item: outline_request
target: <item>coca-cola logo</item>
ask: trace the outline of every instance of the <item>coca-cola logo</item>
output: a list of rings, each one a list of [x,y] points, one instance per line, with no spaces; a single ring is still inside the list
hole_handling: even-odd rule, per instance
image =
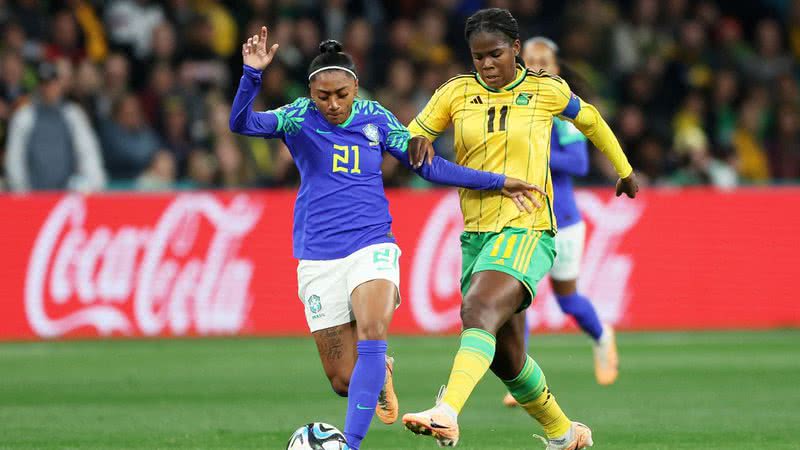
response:
[[[252,230],[262,215],[262,207],[243,194],[235,196],[227,206],[211,194],[178,195],[151,226],[122,225],[115,228],[101,224],[91,229],[86,225],[89,213],[85,198],[78,195],[67,195],[57,203],[45,221],[36,239],[29,262],[25,284],[25,305],[28,322],[34,332],[41,337],[58,337],[84,327],[92,327],[101,337],[115,334],[152,336],[163,334],[183,335],[193,332],[200,335],[236,333],[241,330],[252,300],[251,285],[254,269],[253,262],[238,255],[241,242]],[[125,209],[115,204],[115,215],[124,217]]]
[[[457,193],[453,192],[444,196],[434,209],[422,231],[412,264],[410,292],[410,308],[416,323],[427,332],[443,332],[460,326],[460,291],[461,253],[459,236],[463,229],[463,222]],[[627,300],[627,285],[633,266],[632,256],[617,252],[624,235],[636,225],[644,211],[644,202],[639,199],[635,201],[614,197],[605,203],[595,192],[579,191],[575,197],[586,221],[592,225],[592,231],[587,237],[579,285],[579,289],[592,299],[602,320],[615,324],[623,316]],[[528,310],[529,326],[556,329],[565,326],[566,318],[559,308],[547,277],[537,287],[537,297],[532,308]]]

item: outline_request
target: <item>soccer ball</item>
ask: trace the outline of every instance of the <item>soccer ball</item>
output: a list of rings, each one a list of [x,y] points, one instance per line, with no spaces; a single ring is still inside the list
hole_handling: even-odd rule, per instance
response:
[[[290,438],[287,445],[287,450],[344,450],[349,448],[346,443],[345,436],[334,426],[324,423],[315,422],[304,425],[295,431]]]

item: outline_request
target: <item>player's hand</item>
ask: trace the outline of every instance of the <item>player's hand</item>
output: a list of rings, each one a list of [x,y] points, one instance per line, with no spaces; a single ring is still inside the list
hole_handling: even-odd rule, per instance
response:
[[[627,177],[618,179],[616,186],[616,196],[619,197],[624,193],[630,198],[634,198],[639,190],[639,186],[634,171]]]
[[[435,155],[435,151],[431,142],[429,139],[423,136],[415,136],[409,141],[408,148],[409,162],[412,168],[415,169],[420,168],[424,162],[431,164]]]
[[[537,209],[541,208],[542,204],[536,194],[546,196],[546,192],[537,186],[515,178],[506,177],[503,189],[501,191],[503,195],[512,199],[519,210],[523,212],[533,213],[534,209],[529,205],[528,200]]]
[[[243,63],[258,70],[264,70],[271,62],[279,46],[278,44],[273,44],[267,51],[267,45],[268,31],[266,26],[261,26],[260,34],[251,36],[242,46]]]

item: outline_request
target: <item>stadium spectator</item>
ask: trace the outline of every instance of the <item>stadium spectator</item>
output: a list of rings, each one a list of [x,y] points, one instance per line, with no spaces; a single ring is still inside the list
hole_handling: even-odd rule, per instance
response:
[[[754,182],[766,182],[769,177],[769,170],[765,148],[760,138],[761,118],[763,112],[756,97],[750,97],[740,106],[738,126],[733,135],[733,145],[736,152],[738,172],[743,180]]]
[[[174,159],[173,164],[178,177],[183,177],[187,172],[187,164],[189,155],[195,146],[189,134],[189,125],[188,114],[182,100],[178,95],[165,98],[160,116],[163,124],[162,133],[165,148],[167,148]]]
[[[233,136],[228,135],[218,140],[214,147],[214,151],[219,167],[218,179],[216,185],[223,188],[231,188],[252,186],[255,181],[255,172],[253,164],[245,159],[243,153],[237,145]]]
[[[227,86],[229,78],[228,68],[220,58],[215,49],[215,32],[211,18],[205,15],[196,15],[190,24],[181,56],[179,69],[181,78],[199,87],[203,90],[212,87]]]
[[[87,58],[87,52],[81,42],[83,39],[74,16],[70,10],[61,10],[53,18],[50,30],[50,41],[46,46],[44,50],[44,58],[48,60],[54,60],[63,58],[69,60],[74,66],[78,66],[83,60]]]
[[[148,123],[156,125],[158,129],[163,129],[164,114],[163,105],[171,97],[176,96],[176,75],[173,69],[166,63],[160,63],[150,69],[148,84],[141,90],[139,95],[141,104]]]
[[[800,1],[771,1],[739,2],[671,0],[667,2],[653,0],[481,1],[440,0],[395,2],[358,0],[244,1],[64,0],[60,2],[24,0],[0,3],[0,141],[6,136],[12,112],[26,101],[36,81],[36,67],[50,56],[72,59],[75,78],[64,92],[87,112],[95,125],[110,119],[113,105],[129,92],[138,96],[147,122],[160,142],[174,141],[165,148],[173,153],[178,178],[190,177],[190,152],[206,152],[196,165],[210,169],[212,180],[220,177],[215,155],[215,143],[230,133],[213,126],[215,96],[229,104],[235,87],[229,75],[241,71],[241,59],[232,43],[252,34],[268,18],[281,49],[265,81],[259,101],[263,110],[279,107],[289,99],[307,94],[304,72],[322,38],[341,36],[358,61],[362,96],[377,96],[402,120],[413,117],[436,88],[452,76],[469,70],[470,64],[461,33],[465,17],[481,6],[508,6],[517,15],[523,38],[544,33],[562,47],[562,58],[591,88],[594,103],[607,115],[634,162],[655,182],[669,182],[684,166],[686,151],[676,148],[678,130],[688,123],[704,130],[709,156],[727,164],[731,155],[743,182],[798,181],[791,163],[777,163],[788,157],[791,117],[782,125],[778,112],[800,110]],[[276,144],[236,139],[244,160],[256,165],[256,185],[290,185],[298,180],[283,162],[285,152]],[[390,160],[385,173],[387,185],[400,186],[427,184]],[[600,159],[593,161],[590,176],[579,182],[606,183],[607,165]],[[165,122],[173,110],[186,125],[179,138]],[[437,152],[445,157],[452,157],[452,134],[436,141]],[[177,97],[182,107],[164,106]],[[197,185],[211,184],[202,175]],[[563,75],[575,87],[572,73]]]
[[[155,154],[149,167],[136,179],[135,188],[144,191],[161,191],[173,189],[176,177],[176,171],[174,158],[170,152],[164,150],[160,150]]]
[[[763,19],[758,23],[756,32],[757,36],[757,53],[755,57],[747,67],[749,73],[756,82],[771,82],[780,75],[791,72],[793,62],[791,58],[785,51],[780,26],[777,21],[770,19]]]
[[[112,113],[113,106],[122,96],[128,92],[130,75],[130,61],[121,53],[114,53],[107,58],[103,69],[103,85],[101,90],[96,94],[95,101],[94,115],[96,120],[106,120]]]
[[[731,188],[737,185],[737,176],[735,170],[727,164],[712,157],[709,152],[708,145],[708,140],[703,131],[698,127],[691,127],[683,130],[677,135],[675,146],[681,159],[679,169],[670,177],[669,184],[680,185],[711,185],[722,188]]]
[[[147,0],[115,0],[110,2],[105,12],[105,22],[112,44],[133,54],[138,58],[146,57],[150,53],[154,28],[164,20],[164,12],[159,2]]]
[[[152,50],[149,55],[143,58],[140,63],[134,65],[132,80],[136,89],[147,88],[146,83],[151,80],[156,70],[163,71],[165,67],[169,69],[174,70],[177,63],[177,46],[175,30],[173,26],[168,22],[164,21],[156,26],[153,31]]]
[[[102,121],[100,125],[100,134],[106,167],[113,181],[125,183],[134,180],[150,166],[157,151],[163,148],[158,137],[145,121],[138,98],[131,94],[125,94],[115,103],[112,118]]]
[[[662,30],[656,26],[659,11],[659,0],[638,0],[635,5],[631,19],[624,21],[617,26],[613,33],[614,61],[614,68],[622,73],[628,73],[638,68],[646,55],[663,53],[669,41],[669,37],[663,34]]]
[[[4,111],[3,118],[8,120],[8,114],[18,105],[25,100],[29,91],[29,87],[25,80],[25,64],[20,54],[12,50],[8,50],[0,56],[0,111]]]
[[[67,82],[54,63],[45,62],[38,67],[37,76],[40,83],[32,102],[19,108],[11,117],[5,157],[5,164],[10,188],[15,191],[46,190],[63,190],[94,191],[104,188],[106,178],[102,165],[100,151],[95,133],[84,111],[77,105],[64,99],[64,90]]]
[[[778,180],[785,181],[800,179],[800,116],[795,105],[785,104],[779,110],[776,118],[777,126],[769,148],[770,165],[773,177]]]

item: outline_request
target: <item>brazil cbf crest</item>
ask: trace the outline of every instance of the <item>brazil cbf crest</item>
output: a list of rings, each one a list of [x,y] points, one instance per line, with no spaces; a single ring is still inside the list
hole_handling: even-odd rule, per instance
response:
[[[309,309],[312,314],[316,315],[321,311],[322,307],[319,296],[315,295],[311,295],[308,299],[307,304]]]
[[[380,138],[379,131],[377,127],[373,124],[368,124],[362,128],[363,134],[371,141],[369,145],[378,145]]]

